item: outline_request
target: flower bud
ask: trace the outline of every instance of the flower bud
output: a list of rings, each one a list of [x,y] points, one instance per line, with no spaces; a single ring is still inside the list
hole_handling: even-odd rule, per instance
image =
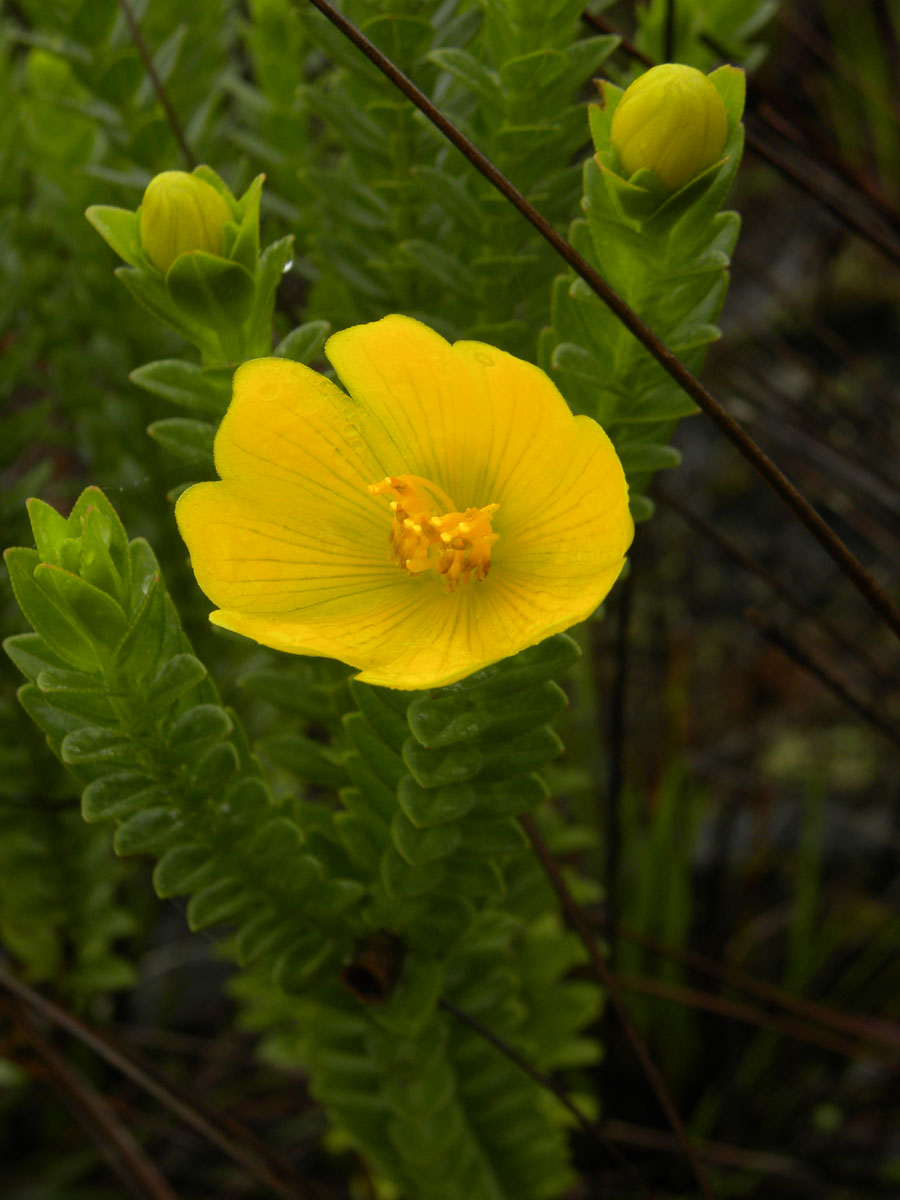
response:
[[[674,191],[718,159],[727,141],[727,119],[724,105],[713,83],[700,71],[687,65],[665,64],[650,69],[628,87],[614,112],[611,125],[611,142],[628,177],[642,168],[651,169],[667,190]]]
[[[180,171],[167,171],[153,177],[144,194],[140,217],[140,233],[143,249],[152,263],[164,274],[182,253],[200,250],[216,255],[222,254],[225,223],[232,219],[232,212],[226,200],[212,185],[193,175]]]

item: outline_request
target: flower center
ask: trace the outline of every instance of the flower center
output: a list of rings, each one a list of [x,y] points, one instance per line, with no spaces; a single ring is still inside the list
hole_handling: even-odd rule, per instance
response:
[[[433,568],[445,578],[447,591],[451,592],[461,583],[467,583],[473,575],[477,581],[485,581],[491,566],[491,548],[500,536],[491,530],[492,517],[500,505],[492,504],[481,507],[468,507],[465,512],[455,511],[455,504],[444,491],[427,479],[411,475],[385,477],[381,482],[368,486],[371,495],[392,494],[390,508],[393,514],[390,536],[391,559],[413,575]]]

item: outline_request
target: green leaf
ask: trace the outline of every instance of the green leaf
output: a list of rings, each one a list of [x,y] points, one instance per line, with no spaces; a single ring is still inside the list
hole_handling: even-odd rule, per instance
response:
[[[499,746],[484,750],[484,763],[480,775],[481,780],[506,780],[520,773],[527,773],[549,762],[563,752],[564,747],[558,735],[546,726],[531,731],[519,738],[512,739]]]
[[[120,258],[132,267],[149,270],[153,269],[142,248],[139,232],[139,218],[137,212],[111,206],[93,205],[86,210],[85,215],[89,222]]]
[[[25,502],[36,546],[41,560],[56,565],[61,565],[60,550],[60,543],[72,534],[69,521],[54,508],[40,499],[33,498]]]
[[[282,734],[267,738],[258,744],[258,750],[262,757],[276,765],[291,771],[304,782],[325,787],[338,788],[347,784],[346,772],[327,747],[300,734]]]
[[[329,321],[319,320],[305,323],[291,330],[275,347],[274,356],[283,357],[307,365],[321,355],[326,340],[332,327]]]
[[[118,723],[119,710],[115,702],[117,697],[109,692],[103,681],[99,677],[65,669],[49,668],[37,675],[36,684],[56,707],[76,714],[99,724],[114,725]]]
[[[191,773],[191,787],[205,795],[213,797],[217,800],[222,795],[227,784],[238,771],[240,766],[237,751],[231,742],[226,741],[216,744],[203,753]],[[220,811],[231,812],[231,805],[227,801],[219,804]]]
[[[529,842],[520,824],[515,820],[508,818],[497,820],[474,820],[470,818],[464,824],[463,829],[467,850],[473,853],[492,856],[502,856],[518,853],[528,849]]]
[[[259,211],[264,175],[258,175],[252,182],[239,203],[243,213],[235,241],[230,250],[229,257],[244,268],[251,276],[255,275],[259,253]]]
[[[173,723],[169,731],[168,750],[172,756],[185,760],[227,737],[232,729],[232,722],[220,706],[213,704],[199,704],[179,716]]]
[[[397,811],[391,825],[391,833],[396,849],[410,866],[430,863],[449,856],[458,848],[462,840],[462,832],[457,824],[443,823],[427,829],[417,828],[403,812]]]
[[[444,985],[445,972],[443,964],[436,959],[418,955],[407,958],[401,977],[390,998],[372,1013],[374,1020],[386,1029],[407,1038],[417,1036],[433,1017]]]
[[[499,739],[518,733],[522,733],[555,717],[568,705],[567,697],[558,685],[551,681],[532,687],[508,691],[501,700],[491,696],[484,699],[478,690],[415,700],[408,710],[409,729],[423,746],[438,748],[490,733]]]
[[[64,605],[88,638],[95,643],[100,642],[108,646],[116,642],[123,636],[127,626],[126,618],[121,606],[110,596],[78,576],[51,564],[41,564],[35,568],[34,579],[40,588]]]
[[[435,889],[441,882],[445,873],[445,867],[439,863],[431,863],[414,867],[407,864],[393,845],[383,852],[380,865],[381,880],[389,896],[398,897],[409,897],[423,895]]]
[[[502,111],[504,104],[504,95],[499,76],[496,72],[485,66],[465,50],[452,48],[440,48],[432,51],[427,55],[428,60],[459,79],[491,109]]]
[[[199,348],[204,355],[213,358],[219,349],[218,340],[202,319],[176,309],[162,279],[149,271],[122,266],[115,271],[116,276],[140,303],[161,320],[172,327],[183,337]]]
[[[208,847],[199,843],[185,843],[169,849],[156,865],[153,875],[153,882],[157,894],[162,898],[188,893],[203,885],[216,873],[216,862],[210,855]]]
[[[68,765],[97,764],[108,764],[114,767],[121,763],[142,764],[147,753],[124,732],[92,725],[88,725],[68,733],[62,742],[61,753],[62,760]]]
[[[82,795],[82,817],[90,823],[113,818],[118,819],[130,816],[141,809],[158,805],[167,796],[166,789],[155,781],[149,773],[138,771],[118,771],[105,774],[88,784]]]
[[[230,368],[206,367],[176,359],[167,359],[148,363],[130,372],[129,379],[138,386],[151,393],[216,422],[223,416],[230,400],[232,372]]]
[[[205,887],[191,897],[187,907],[187,920],[190,929],[194,932],[234,917],[251,903],[253,899],[252,893],[246,890],[241,880],[227,877]]]
[[[242,266],[203,251],[191,251],[179,256],[167,271],[165,282],[166,290],[176,308],[192,322],[213,330],[224,347],[232,344],[249,314],[255,291],[253,276]]]
[[[199,683],[207,674],[205,666],[191,654],[178,654],[164,663],[154,678],[146,694],[146,712],[152,715],[169,707],[186,692]]]
[[[169,808],[159,807],[143,808],[126,819],[117,829],[113,840],[113,844],[116,854],[123,856],[145,853],[157,854],[172,842],[177,842],[183,826],[176,813]]]
[[[337,948],[333,940],[324,938],[319,932],[310,932],[297,939],[293,944],[278,957],[273,968],[272,977],[276,985],[288,991],[302,991],[334,956]]]
[[[408,738],[403,747],[403,760],[418,783],[427,788],[437,788],[447,784],[458,783],[476,776],[484,766],[485,756],[479,748],[466,742],[446,749],[434,750],[427,749],[413,738]]]
[[[35,683],[41,672],[49,668],[65,669],[66,664],[64,659],[52,652],[40,636],[34,633],[23,633],[5,639],[2,644],[6,654],[21,672],[31,683]]]
[[[214,468],[213,449],[216,427],[208,422],[185,418],[167,418],[152,423],[147,430],[148,434],[163,447],[184,460],[202,466],[211,474]]]
[[[57,654],[67,665],[89,673],[100,670],[100,654],[92,639],[67,605],[61,603],[36,582],[34,575],[35,569],[40,566],[40,557],[36,551],[15,547],[5,551],[4,556],[16,599],[26,618],[51,651]]]
[[[359,753],[369,768],[392,790],[406,772],[402,759],[398,753],[391,749],[373,729],[371,724],[362,713],[350,713],[343,717],[342,724],[353,746]]]
[[[409,733],[409,728],[404,715],[397,710],[387,697],[389,690],[362,683],[355,679],[351,679],[349,684],[354,700],[371,727],[390,747],[399,753]]]
[[[400,782],[397,793],[401,809],[416,828],[425,829],[445,823],[457,821],[471,811],[476,802],[476,791],[471,785],[464,783],[451,784],[435,788],[423,787],[407,774]]]

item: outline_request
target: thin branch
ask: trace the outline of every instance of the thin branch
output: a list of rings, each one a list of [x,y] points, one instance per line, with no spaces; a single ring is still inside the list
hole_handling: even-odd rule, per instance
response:
[[[865,722],[896,745],[900,747],[900,731],[888,722],[864,700],[857,696],[824,665],[799,646],[772,622],[754,609],[746,609],[745,614],[763,636],[806,671],[814,676],[839,699]]]
[[[820,544],[889,627],[900,639],[900,610],[827,523],[735,419],[603,279],[505,177],[377,47],[326,0],[308,0],[356,46],[428,118],[581,277],[677,383],[717,425]]]
[[[118,0],[119,6],[157,97],[164,111],[166,118],[186,162],[191,171],[197,165],[196,160],[188,143],[181,125],[170,101],[147,48],[128,0]]]
[[[549,850],[532,817],[526,813],[519,819],[556,893],[568,921],[582,941],[596,975],[603,985],[616,1012],[626,1037],[633,1049],[648,1081],[681,1149],[693,1172],[696,1181],[705,1200],[715,1200],[710,1185],[672,1100],[665,1082],[629,1015],[616,980],[600,952],[586,913],[573,899],[558,864]]]
[[[636,1169],[609,1142],[600,1126],[589,1118],[575,1105],[566,1092],[549,1077],[542,1073],[524,1056],[475,1017],[442,996],[438,1001],[438,1006],[481,1037],[512,1062],[524,1073],[540,1086],[554,1095],[559,1102],[574,1118],[583,1132],[601,1144],[616,1164],[629,1171],[640,1188],[643,1195],[647,1195],[645,1186]]]
[[[655,937],[622,924],[612,927],[603,913],[589,912],[587,918],[608,936],[620,938],[641,946],[658,955],[720,980],[731,988],[751,994],[768,1003],[796,1013],[829,1029],[838,1030],[898,1052],[900,1048],[900,1027],[881,1018],[864,1016],[831,1008],[785,990],[729,964],[711,958],[697,951],[673,946]]]
[[[320,1189],[294,1177],[288,1183],[278,1178],[265,1166],[258,1162],[240,1146],[235,1144],[235,1137],[248,1133],[238,1122],[229,1121],[230,1138],[192,1104],[183,1100],[167,1085],[152,1075],[95,1030],[0,967],[0,988],[56,1025],[70,1033],[168,1109],[187,1125],[240,1165],[252,1178],[285,1200],[299,1200],[302,1196],[318,1200],[325,1195]]]
[[[733,1021],[769,1030],[794,1040],[809,1043],[836,1055],[856,1060],[868,1060],[896,1062],[896,1052],[888,1058],[883,1051],[872,1046],[852,1042],[804,1022],[771,1014],[758,1007],[690,987],[652,978],[619,976],[617,980],[621,989],[672,1001],[694,1009],[706,1011]]]
[[[808,602],[773,573],[746,553],[740,546],[723,536],[720,531],[655,481],[652,488],[652,497],[683,519],[688,525],[720,550],[726,557],[767,584],[778,597],[807,619],[816,624],[829,636],[862,663],[883,683],[895,685],[896,679],[880,667],[867,651],[824,615],[821,610]]]
[[[100,1095],[76,1072],[39,1031],[23,1005],[9,998],[0,998],[0,1005],[6,1009],[45,1068],[49,1079],[66,1102],[72,1113],[89,1132],[120,1181],[139,1200],[178,1200],[177,1196],[156,1166],[144,1153],[141,1148]]]
[[[718,1142],[696,1140],[695,1144],[699,1155],[707,1162],[722,1167],[764,1174],[782,1176],[807,1183],[817,1182],[804,1165],[782,1155],[748,1149]],[[674,1153],[680,1152],[677,1141],[670,1135],[662,1131],[612,1119],[604,1125],[610,1138],[632,1146]]]

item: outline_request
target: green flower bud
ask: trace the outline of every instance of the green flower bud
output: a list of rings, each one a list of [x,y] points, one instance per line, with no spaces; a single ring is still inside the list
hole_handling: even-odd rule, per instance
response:
[[[224,224],[232,218],[232,212],[226,200],[212,185],[193,175],[180,171],[168,171],[154,176],[144,194],[140,216],[140,235],[143,248],[151,262],[164,274],[176,259],[185,252],[199,250],[220,256],[223,248]]]
[[[687,65],[665,64],[650,69],[628,87],[614,112],[611,125],[611,142],[628,176],[643,168],[652,169],[666,190],[675,191],[698,173],[711,165],[720,157],[727,139],[727,119],[724,105],[713,83],[700,71]]]

